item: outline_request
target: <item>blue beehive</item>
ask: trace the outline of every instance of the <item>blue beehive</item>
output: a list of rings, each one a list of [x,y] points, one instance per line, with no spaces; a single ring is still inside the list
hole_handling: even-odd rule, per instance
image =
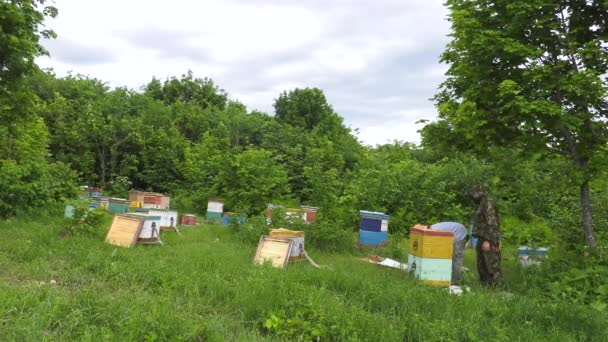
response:
[[[383,246],[388,243],[388,223],[390,216],[380,212],[360,211],[361,219],[360,223],[359,246],[370,246],[374,247]]]

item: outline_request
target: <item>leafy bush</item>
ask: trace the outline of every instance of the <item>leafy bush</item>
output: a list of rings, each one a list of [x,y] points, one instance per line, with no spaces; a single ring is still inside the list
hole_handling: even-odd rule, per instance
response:
[[[344,317],[332,316],[324,312],[322,308],[303,307],[305,308],[294,310],[288,314],[282,311],[270,314],[263,324],[263,330],[284,338],[291,340],[304,341],[335,341],[339,340],[358,341],[356,330],[352,322]]]
[[[106,213],[101,209],[92,209],[88,207],[88,203],[85,201],[73,201],[70,203],[74,208],[73,217],[68,219],[62,232],[63,236],[92,235],[98,232]]]
[[[518,245],[543,246],[552,245],[554,236],[550,225],[543,219],[536,217],[535,216],[531,222],[524,222],[512,216],[502,217],[501,230],[506,241]]]
[[[262,235],[268,235],[268,230],[269,228],[266,221],[266,218],[262,216],[253,216],[255,217],[250,217],[242,224],[238,224],[233,225],[233,229],[234,233],[238,234],[240,240],[246,244],[252,245],[258,243]]]

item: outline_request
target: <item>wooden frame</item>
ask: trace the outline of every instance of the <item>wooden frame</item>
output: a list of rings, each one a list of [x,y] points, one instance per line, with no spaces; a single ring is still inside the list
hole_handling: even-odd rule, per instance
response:
[[[132,217],[125,215],[120,215],[116,214],[106,236],[105,241],[110,244],[123,247],[131,247],[136,244],[142,227],[143,227],[143,219]]]
[[[278,238],[263,235],[260,239],[253,262],[261,265],[267,261],[271,261],[273,267],[285,268],[289,260],[289,255],[292,245],[292,240],[285,238]]]

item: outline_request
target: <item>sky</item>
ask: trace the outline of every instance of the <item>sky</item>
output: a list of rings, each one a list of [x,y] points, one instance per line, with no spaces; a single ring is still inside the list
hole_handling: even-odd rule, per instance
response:
[[[51,57],[40,57],[37,61],[41,67],[52,68],[59,77],[69,72],[97,78],[112,86],[125,86],[138,90],[154,77],[162,80],[192,71],[196,77],[210,77],[234,99],[244,103],[249,110],[258,110],[273,115],[272,104],[282,91],[305,87],[318,87],[324,91],[329,102],[350,128],[359,128],[358,139],[369,146],[395,141],[420,142],[418,119],[435,119],[437,111],[431,99],[444,77],[447,66],[439,63],[439,56],[448,42],[449,24],[446,19],[447,13],[440,0],[190,0],[109,0],[101,1],[79,0],[54,0],[60,16],[46,21],[46,26],[59,34],[57,39],[43,42]]]

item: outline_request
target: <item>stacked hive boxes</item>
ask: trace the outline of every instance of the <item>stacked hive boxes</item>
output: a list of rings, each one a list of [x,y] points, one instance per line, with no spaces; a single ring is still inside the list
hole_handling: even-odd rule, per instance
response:
[[[134,190],[130,190],[129,193],[130,208],[142,208],[144,203],[144,192],[142,191]]]
[[[102,198],[102,192],[100,188],[91,187],[87,186],[81,186],[81,192],[80,199],[88,199],[89,201],[88,205],[90,209],[95,209],[102,205],[101,201],[107,198]]]
[[[376,247],[388,244],[388,223],[390,216],[380,212],[360,211],[361,218],[359,240],[359,246],[369,246]]]
[[[207,221],[218,223],[218,222],[222,222],[223,210],[224,200],[219,198],[211,198],[208,200],[208,204],[206,217]]]
[[[449,286],[451,283],[452,263],[453,245],[453,233],[439,230],[432,229],[427,226],[419,225],[414,225],[410,231],[410,238],[408,260],[408,271],[417,278],[422,280],[427,284],[439,286]]]

